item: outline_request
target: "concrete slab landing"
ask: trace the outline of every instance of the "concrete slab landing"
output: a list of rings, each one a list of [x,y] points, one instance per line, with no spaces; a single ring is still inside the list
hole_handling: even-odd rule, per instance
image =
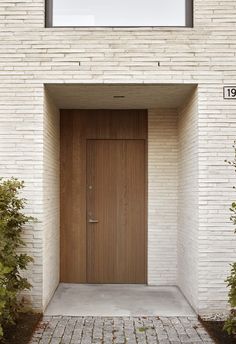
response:
[[[195,313],[177,287],[161,287],[141,285],[99,285],[77,284],[60,284],[46,310],[45,315],[52,316],[60,315],[61,316],[98,316],[102,317],[125,316],[162,316],[166,317],[171,316],[193,316]]]

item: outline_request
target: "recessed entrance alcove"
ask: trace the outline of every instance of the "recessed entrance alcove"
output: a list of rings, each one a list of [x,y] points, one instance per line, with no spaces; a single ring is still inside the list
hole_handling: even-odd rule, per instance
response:
[[[197,241],[197,213],[189,216],[191,209],[197,205],[197,118],[198,114],[197,93],[197,85],[191,84],[69,84],[46,84],[45,90],[44,142],[45,152],[44,169],[45,189],[45,207],[47,207],[47,218],[44,229],[44,271],[43,284],[44,308],[48,304],[59,283],[63,283],[56,292],[56,298],[71,286],[81,283],[81,296],[90,290],[92,285],[98,285],[98,298],[106,289],[111,298],[113,284],[116,291],[120,288],[129,295],[130,287],[135,283],[134,295],[140,292],[152,292],[151,287],[175,291],[174,295],[184,295],[195,310],[197,303],[197,284],[192,283],[197,277],[196,269]],[[85,292],[86,284],[90,289]],[[112,289],[107,289],[106,284]]]

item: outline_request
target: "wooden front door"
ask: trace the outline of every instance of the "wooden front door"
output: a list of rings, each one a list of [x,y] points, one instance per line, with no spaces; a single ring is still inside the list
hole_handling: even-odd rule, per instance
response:
[[[60,175],[61,181],[60,232],[60,281],[67,283],[146,283],[146,238],[147,234],[146,213],[146,166],[145,155],[147,140],[147,111],[143,110],[61,110],[60,124],[61,130],[61,164]],[[100,221],[97,223],[88,223],[89,219]]]
[[[88,283],[146,283],[146,273],[145,214],[145,140],[87,140],[87,279]]]

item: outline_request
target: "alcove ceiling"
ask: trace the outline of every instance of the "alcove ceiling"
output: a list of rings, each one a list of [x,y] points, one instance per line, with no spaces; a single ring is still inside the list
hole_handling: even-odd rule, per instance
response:
[[[59,109],[133,109],[168,108],[177,108],[183,104],[196,87],[196,84],[116,84],[46,84],[45,87]]]

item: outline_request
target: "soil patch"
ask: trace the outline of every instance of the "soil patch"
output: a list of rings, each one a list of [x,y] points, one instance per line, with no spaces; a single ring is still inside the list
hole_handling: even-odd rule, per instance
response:
[[[21,313],[18,320],[17,320],[16,324],[8,327],[4,330],[4,339],[0,340],[0,344],[27,344],[30,340],[35,329],[42,317],[42,315],[33,313],[29,312],[31,313]]]
[[[236,337],[231,335],[228,335],[227,332],[223,331],[224,322],[222,321],[203,321],[201,318],[200,320],[202,324],[209,334],[215,341],[218,344],[236,344]]]

